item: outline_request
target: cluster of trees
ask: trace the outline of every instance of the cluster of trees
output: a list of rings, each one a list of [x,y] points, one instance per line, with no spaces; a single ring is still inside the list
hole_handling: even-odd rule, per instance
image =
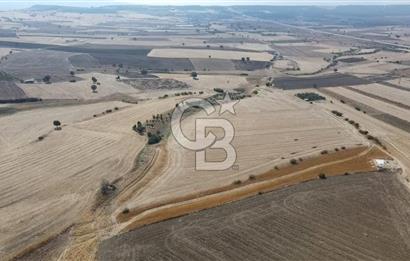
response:
[[[139,120],[136,125],[133,126],[133,130],[137,132],[141,135],[143,135],[145,133],[146,129],[146,128]]]
[[[224,93],[224,90],[221,88],[214,88],[213,90],[218,93]]]
[[[106,180],[103,180],[100,187],[100,191],[103,196],[106,196],[110,194],[116,190],[116,186],[110,183]]]
[[[47,83],[45,84],[50,84],[51,82],[51,76],[49,75],[47,75],[43,77],[43,82]]]
[[[97,78],[93,76],[92,79],[93,84],[91,86],[92,92],[95,93],[97,92],[97,86],[98,82]]]
[[[147,133],[148,139],[148,144],[151,145],[156,144],[160,142],[162,138],[159,132],[158,132],[154,134],[153,134],[149,132]]]
[[[241,60],[243,62],[250,62],[250,57],[242,57]]]
[[[330,111],[335,115],[339,117],[342,117],[343,115],[344,114],[340,112],[335,110]]]
[[[309,102],[314,101],[322,100],[326,100],[326,98],[316,93],[312,92],[307,92],[305,93],[298,93],[295,95],[299,98]]]

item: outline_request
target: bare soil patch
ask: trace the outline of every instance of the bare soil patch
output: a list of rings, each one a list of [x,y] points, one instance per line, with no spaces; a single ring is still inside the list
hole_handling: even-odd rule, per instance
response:
[[[274,83],[276,87],[287,90],[296,89],[300,89],[318,87],[318,88],[323,87],[349,86],[360,85],[370,83],[366,80],[352,75],[334,73],[336,74],[325,75],[321,76],[305,77],[279,77],[274,79]]]

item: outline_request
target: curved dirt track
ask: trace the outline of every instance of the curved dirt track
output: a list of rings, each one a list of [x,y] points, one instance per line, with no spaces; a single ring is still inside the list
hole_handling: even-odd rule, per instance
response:
[[[406,211],[410,206],[410,196],[403,185],[398,181],[395,174],[379,173],[371,173],[336,177],[301,184],[250,198],[230,204],[152,225],[108,239],[101,244],[98,253],[99,260],[273,260],[406,260],[410,260],[409,233],[410,212]]]

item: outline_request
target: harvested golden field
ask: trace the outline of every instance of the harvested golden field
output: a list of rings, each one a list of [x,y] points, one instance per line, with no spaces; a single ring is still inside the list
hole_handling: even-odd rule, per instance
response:
[[[388,86],[377,84],[369,84],[367,85],[361,85],[353,86],[352,88],[369,94],[377,96],[390,101],[405,105],[409,105],[410,103],[410,90],[408,91],[397,89],[391,89],[393,88]]]
[[[219,187],[198,193],[189,194],[175,198],[171,198],[146,207],[139,207],[132,209],[126,214],[122,213],[118,215],[117,220],[124,223],[123,231],[129,231],[149,224],[199,211],[242,199],[264,192],[268,192],[276,189],[305,182],[310,180],[317,179],[320,174],[327,176],[332,176],[364,172],[377,170],[374,164],[374,159],[392,159],[377,147],[368,148],[364,147],[349,149],[338,152],[310,158],[300,161],[297,165],[285,166],[268,171],[259,175],[250,175],[247,180],[242,180],[240,184],[233,184]]]
[[[164,48],[160,48],[156,49],[152,49],[148,55],[149,57],[172,58],[208,58],[210,57],[216,59],[241,60],[242,57],[249,57],[253,61],[270,61],[273,56],[266,52],[248,52],[236,51],[214,50],[198,49]]]
[[[125,106],[121,103],[105,103],[71,107],[49,108],[16,113],[12,122],[5,117],[0,118],[3,138],[0,154],[0,177],[2,181],[0,185],[0,222],[0,255],[5,258],[13,256],[50,238],[80,219],[80,212],[91,205],[95,199],[95,194],[103,179],[111,181],[129,172],[133,167],[136,156],[146,143],[145,138],[135,133],[131,128],[137,121],[151,118],[151,115],[171,109],[175,106],[175,100],[170,98],[164,101],[153,101],[136,105]],[[62,131],[52,131],[52,121],[56,119],[62,120]],[[120,109],[94,118],[93,113],[103,112],[107,109],[113,109],[114,104]],[[40,141],[36,138],[45,134],[44,139]]]
[[[407,121],[410,119],[410,111],[406,109],[378,100],[356,92],[351,90],[349,90],[343,87],[338,87],[334,88],[329,88],[331,91],[346,97],[357,101],[361,103],[374,108],[385,113],[386,113]]]
[[[40,83],[42,84],[19,84],[19,85],[29,97],[35,97],[45,99],[77,99],[86,100],[97,99],[119,93],[131,95],[137,95],[140,91],[127,84],[116,80],[116,75],[97,73],[90,73],[88,74],[83,74],[75,75],[81,79],[74,82],[59,82],[48,84]],[[95,77],[101,85],[97,85],[97,91],[93,92],[90,86],[94,84],[90,78]]]
[[[194,194],[200,194],[205,191],[220,187],[229,186],[236,180],[246,181],[250,175],[255,175],[272,170],[276,166],[280,167],[288,165],[291,159],[306,160],[324,150],[341,150],[341,147],[354,148],[361,144],[365,145],[369,143],[363,138],[356,134],[354,128],[337,120],[317,107],[281,91],[264,91],[257,96],[240,101],[236,108],[236,115],[222,115],[232,122],[235,127],[235,136],[233,142],[237,154],[237,158],[234,168],[223,171],[195,171],[195,153],[182,148],[171,135],[167,144],[167,158],[151,175],[157,176],[141,190],[130,198],[119,210],[125,207],[138,209],[156,205],[161,202]],[[193,133],[193,123],[196,117],[204,117],[200,115],[183,120],[183,129],[190,138]],[[210,161],[224,159],[224,153],[217,150],[210,150],[206,156]]]
[[[330,64],[322,59],[324,58],[318,57],[298,57],[288,56],[286,57],[297,64],[298,71],[292,71],[288,73],[291,74],[308,74],[317,72],[325,68]]]
[[[154,74],[162,79],[173,79],[184,82],[193,87],[194,90],[211,92],[214,93],[213,88],[221,88],[225,90],[231,90],[237,88],[245,87],[249,86],[246,76],[230,75],[202,75],[199,71],[198,76],[198,80],[194,80],[192,76],[187,74]]]
[[[392,123],[388,123],[382,120],[378,119],[380,113],[371,116],[370,113],[365,114],[361,111],[355,110],[354,105],[346,105],[334,100],[334,103],[321,103],[320,106],[330,111],[335,110],[342,112],[344,116],[359,123],[362,129],[367,130],[374,136],[380,139],[385,146],[387,147],[389,152],[398,162],[403,171],[400,176],[403,182],[406,186],[410,187],[410,133],[402,129],[393,126]],[[359,104],[365,102],[361,97],[356,100]],[[381,104],[376,108],[380,111],[385,108]],[[331,100],[333,98],[329,97],[327,98]],[[335,87],[330,90],[334,91]],[[393,116],[398,117],[394,113]],[[409,119],[408,115],[405,119]]]

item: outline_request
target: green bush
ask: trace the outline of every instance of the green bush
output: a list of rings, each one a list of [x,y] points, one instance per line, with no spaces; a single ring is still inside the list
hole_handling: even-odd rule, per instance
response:
[[[151,145],[159,143],[161,140],[161,136],[157,134],[152,134],[148,139],[148,144]]]

